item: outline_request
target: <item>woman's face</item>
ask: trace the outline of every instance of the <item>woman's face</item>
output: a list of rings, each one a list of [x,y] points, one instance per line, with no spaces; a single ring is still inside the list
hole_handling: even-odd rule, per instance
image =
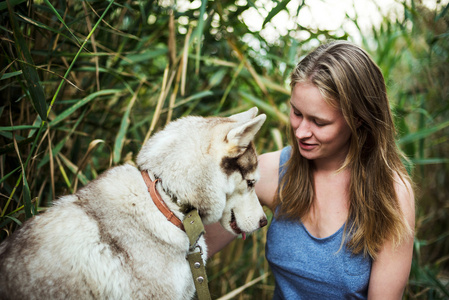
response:
[[[317,87],[310,83],[296,83],[292,91],[291,102],[290,121],[296,137],[301,155],[317,164],[325,163],[335,164],[334,168],[339,168],[344,161],[348,152],[351,133],[350,129],[339,109],[325,102]]]

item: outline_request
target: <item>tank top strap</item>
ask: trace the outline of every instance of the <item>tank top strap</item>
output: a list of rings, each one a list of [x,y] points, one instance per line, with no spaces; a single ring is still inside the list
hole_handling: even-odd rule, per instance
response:
[[[289,159],[291,155],[291,146],[284,147],[281,151],[279,166],[279,182],[285,174],[286,170],[287,169],[286,164]]]

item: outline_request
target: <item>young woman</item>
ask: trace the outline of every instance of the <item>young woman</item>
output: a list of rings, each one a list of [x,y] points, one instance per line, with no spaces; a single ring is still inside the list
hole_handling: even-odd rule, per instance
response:
[[[280,151],[261,155],[259,162],[261,177],[256,186],[256,191],[261,203],[273,210],[274,216],[268,232],[266,248],[266,256],[276,281],[274,299],[401,299],[410,271],[413,247],[414,211],[414,197],[410,179],[401,161],[401,155],[395,144],[395,130],[382,73],[366,52],[357,46],[347,42],[336,41],[321,46],[304,58],[291,74],[290,124],[291,145]],[[206,229],[210,256],[233,239],[215,224]]]

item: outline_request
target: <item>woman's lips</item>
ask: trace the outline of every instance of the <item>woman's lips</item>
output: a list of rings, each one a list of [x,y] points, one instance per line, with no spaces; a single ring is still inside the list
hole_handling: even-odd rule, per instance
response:
[[[299,145],[301,149],[306,150],[310,150],[314,149],[317,145],[317,144],[308,143],[300,141],[299,140]]]

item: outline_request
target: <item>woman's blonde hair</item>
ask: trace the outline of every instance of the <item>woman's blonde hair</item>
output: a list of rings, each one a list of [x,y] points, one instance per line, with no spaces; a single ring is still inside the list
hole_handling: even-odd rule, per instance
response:
[[[393,239],[397,245],[411,230],[401,211],[395,189],[395,178],[398,174],[402,181],[411,181],[401,160],[402,155],[395,143],[395,129],[387,95],[385,83],[382,72],[366,52],[356,45],[343,41],[335,41],[319,47],[304,58],[296,67],[291,75],[291,89],[298,83],[311,83],[318,88],[326,102],[339,107],[352,133],[347,157],[340,169],[350,168],[351,174],[349,193],[349,213],[345,233],[348,238],[347,246],[355,254],[362,252],[375,258],[386,239]],[[294,131],[290,128],[290,136],[292,147],[291,157],[286,164],[286,172],[280,183],[276,201],[279,206],[278,217],[299,220],[310,210],[314,197],[312,166],[309,161],[300,155]]]

